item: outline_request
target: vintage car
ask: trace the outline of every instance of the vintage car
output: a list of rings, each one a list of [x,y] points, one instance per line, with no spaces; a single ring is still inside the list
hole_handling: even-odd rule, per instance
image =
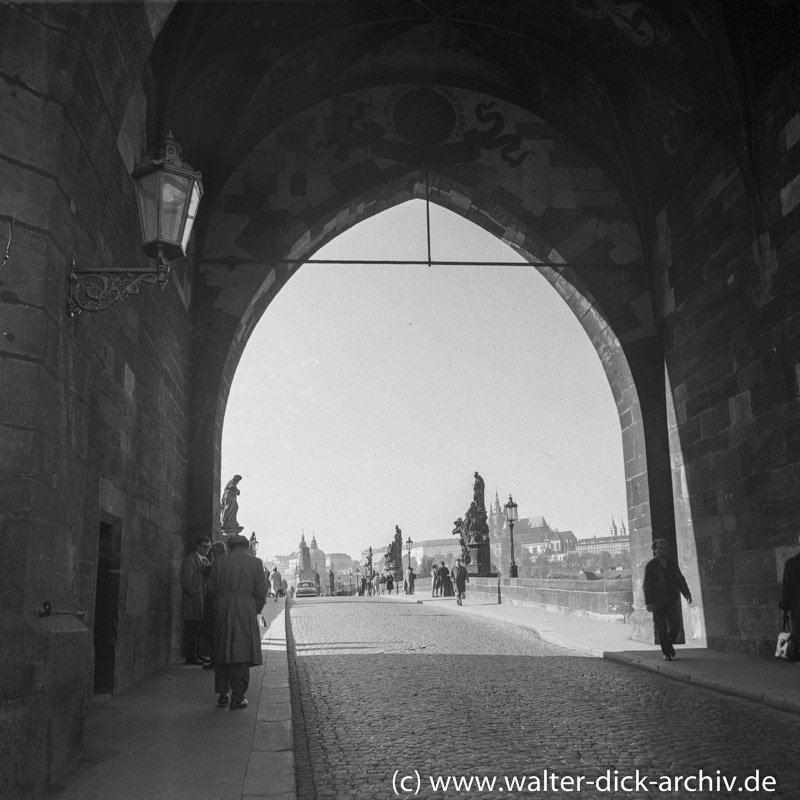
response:
[[[317,597],[319,594],[316,585],[313,581],[300,581],[297,585],[295,595],[296,598],[307,597]]]

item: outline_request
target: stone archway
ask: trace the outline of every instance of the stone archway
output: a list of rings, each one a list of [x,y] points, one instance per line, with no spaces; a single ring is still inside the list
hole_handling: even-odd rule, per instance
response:
[[[621,198],[599,167],[543,120],[497,99],[453,87],[400,86],[376,87],[320,103],[266,137],[230,175],[212,210],[199,263],[198,329],[205,342],[197,349],[203,382],[196,387],[197,428],[205,431],[197,442],[193,486],[202,486],[196,497],[213,498],[220,483],[219,458],[225,403],[236,366],[251,331],[294,269],[326,243],[364,219],[407,199],[427,197],[503,240],[528,260],[552,265],[535,267],[550,281],[581,322],[603,363],[618,409],[623,440],[633,559],[638,568],[637,598],[641,598],[641,568],[650,555],[653,515],[667,531],[673,530],[672,486],[669,467],[663,371],[653,366],[664,362],[655,324],[650,278],[637,227]],[[428,115],[432,107],[449,106],[453,111],[441,128],[422,125],[419,135],[406,131],[408,106],[418,100]],[[193,528],[214,525],[216,505],[209,499],[194,504]],[[398,105],[404,109],[403,126],[391,123]]]
[[[89,677],[98,531],[104,513],[123,519],[125,593],[132,599],[121,618],[121,689],[159,668],[178,648],[176,570],[194,525],[213,526],[220,483],[218,446],[227,388],[241,343],[290,273],[281,258],[310,256],[321,243],[375,210],[418,192],[419,164],[394,157],[384,104],[368,105],[380,87],[426,87],[442,96],[421,101],[419,108],[442,108],[451,125],[395,126],[405,143],[433,149],[478,137],[479,159],[438,159],[434,187],[441,201],[530,255],[561,254],[572,266],[552,277],[604,353],[604,328],[615,335],[633,376],[646,435],[632,456],[648,466],[643,488],[651,518],[668,524],[675,513],[668,474],[672,460],[682,561],[698,554],[689,582],[703,589],[710,646],[755,655],[771,654],[779,568],[796,549],[798,360],[798,127],[796,55],[798,20],[792,4],[529,2],[508,0],[501,15],[490,2],[439,4],[434,9],[410,0],[382,3],[127,3],[0,3],[5,38],[0,63],[5,92],[0,191],[3,244],[0,302],[4,319],[2,427],[6,443],[2,504],[4,534],[15,546],[5,593],[7,751],[12,789],[41,786],[77,757]],[[67,319],[65,297],[70,260],[113,266],[144,266],[129,166],[171,128],[207,184],[193,252],[175,267],[165,293],[145,293],[95,319]],[[441,102],[445,88],[465,109],[463,129]],[[623,408],[626,385],[608,365]],[[417,108],[401,92],[388,108]],[[61,615],[38,616],[46,599]],[[53,748],[44,746],[51,730],[61,730]]]

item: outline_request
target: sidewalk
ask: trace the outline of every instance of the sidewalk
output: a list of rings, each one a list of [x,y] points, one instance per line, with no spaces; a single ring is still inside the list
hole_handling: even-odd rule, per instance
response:
[[[268,601],[263,611],[268,626],[262,629],[263,666],[250,670],[249,708],[243,712],[217,706],[212,671],[182,664],[170,665],[138,683],[128,691],[106,701],[87,716],[84,734],[84,755],[77,767],[38,796],[39,800],[110,800],[295,800],[295,771],[285,631],[284,601]]]
[[[38,800],[109,800],[296,800],[292,723],[283,601],[266,605],[267,625],[262,638],[265,665],[251,670],[250,707],[245,713],[216,707],[212,673],[195,667],[174,664],[148,677],[124,694],[112,697],[87,717],[84,736],[85,754],[77,768],[50,786]],[[346,602],[397,602],[430,604],[454,614],[469,614],[536,630],[543,639],[566,648],[616,661],[800,715],[800,663],[750,658],[685,646],[679,647],[676,661],[664,662],[659,647],[631,641],[631,626],[560,615],[529,607],[491,604],[469,597],[460,608],[453,598],[433,598],[424,594],[382,596],[378,598],[342,598]]]

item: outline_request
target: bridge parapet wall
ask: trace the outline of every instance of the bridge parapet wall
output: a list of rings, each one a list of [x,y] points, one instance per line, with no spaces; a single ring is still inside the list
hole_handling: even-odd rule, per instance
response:
[[[586,617],[610,623],[626,623],[633,612],[633,595],[632,578],[593,581],[581,580],[518,578],[471,578],[467,588],[467,597],[498,601],[498,583],[501,602],[510,605],[529,606],[568,616]],[[431,594],[431,579],[422,579],[415,582],[415,592],[419,594]]]

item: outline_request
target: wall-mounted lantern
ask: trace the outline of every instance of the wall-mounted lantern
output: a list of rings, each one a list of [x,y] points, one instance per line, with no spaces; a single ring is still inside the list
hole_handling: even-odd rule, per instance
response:
[[[170,132],[162,145],[158,157],[146,157],[132,174],[136,191],[143,248],[148,256],[158,261],[153,267],[145,268],[91,270],[76,268],[73,260],[70,275],[69,312],[72,317],[83,310],[95,312],[106,309],[128,296],[138,293],[141,284],[146,283],[165,286],[170,267],[169,261],[185,256],[189,240],[203,191],[201,174],[181,159],[181,149]]]

